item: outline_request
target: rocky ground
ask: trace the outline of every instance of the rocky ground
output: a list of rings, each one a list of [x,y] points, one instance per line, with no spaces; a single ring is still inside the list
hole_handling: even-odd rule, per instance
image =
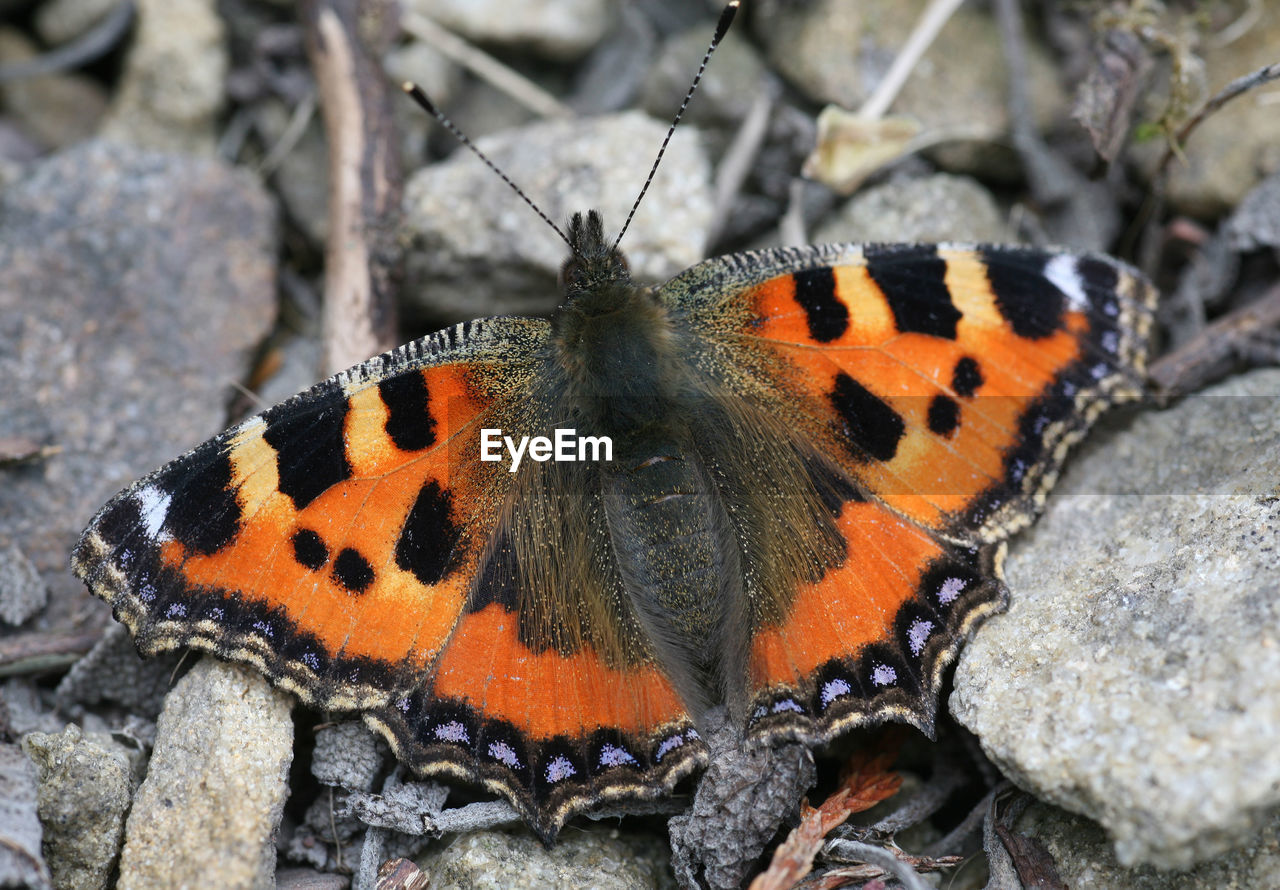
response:
[[[1260,77],[1226,101],[1212,101],[1234,80],[1280,62],[1280,10],[1261,2],[1036,4],[1036,16],[1013,23],[1007,2],[962,5],[891,97],[876,93],[927,4],[922,0],[746,0],[624,242],[636,275],[657,282],[707,255],[798,241],[1018,241],[1107,250],[1143,267],[1164,292],[1150,398],[1108,418],[1069,464],[1039,523],[1014,541],[1005,567],[1013,605],[981,628],[958,662],[938,744],[910,738],[898,765],[904,789],[838,836],[839,843],[897,844],[943,871],[848,871],[847,886],[1176,888],[1280,886],[1280,304],[1280,82]],[[501,806],[404,777],[366,729],[298,708],[250,672],[202,658],[139,660],[127,635],[68,571],[68,553],[93,512],[118,489],[262,404],[271,404],[324,376],[336,350],[322,339],[325,294],[373,268],[373,296],[394,296],[403,340],[463,319],[553,309],[563,245],[498,179],[394,88],[385,118],[372,101],[366,130],[334,111],[333,57],[315,49],[327,5],[245,0],[0,0],[0,678],[0,886],[77,888],[198,886],[320,888],[402,886],[639,888],[675,886],[660,817],[576,821],[548,851]],[[400,14],[367,0],[360,34],[390,84],[411,77],[555,220],[593,206],[615,227],[625,216],[714,26],[715,6],[665,0],[531,0],[521,3],[404,0]],[[378,180],[333,185],[327,161],[338,131],[369,135],[377,124],[393,148]],[[353,274],[325,246],[336,225],[372,259]],[[847,866],[833,842],[817,868]],[[354,197],[356,224],[331,210]],[[840,112],[863,112],[855,140]],[[379,865],[410,857],[378,884]],[[827,790],[840,764],[820,761]],[[840,887],[838,871],[806,886]]]

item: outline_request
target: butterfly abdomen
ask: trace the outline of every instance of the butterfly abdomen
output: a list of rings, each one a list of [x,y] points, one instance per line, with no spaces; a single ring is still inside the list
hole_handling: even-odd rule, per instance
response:
[[[724,698],[724,628],[730,623],[741,575],[738,550],[725,507],[697,455],[674,440],[642,437],[635,448],[628,448],[602,477],[603,499],[610,535],[627,595],[681,695],[695,716]]]

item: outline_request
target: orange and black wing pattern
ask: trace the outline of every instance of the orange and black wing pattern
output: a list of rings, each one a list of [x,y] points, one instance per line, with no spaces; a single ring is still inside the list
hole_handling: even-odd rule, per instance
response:
[[[131,630],[143,654],[189,646],[255,665],[280,686],[321,707],[350,710],[386,706],[400,690],[411,690],[444,648],[462,612],[482,553],[475,532],[497,521],[495,506],[510,483],[497,465],[463,462],[474,430],[494,407],[519,393],[543,336],[537,328],[512,323],[497,331],[474,323],[410,344],[358,366],[241,423],[134,484],[111,500],[90,523],[72,557],[73,568]],[[465,347],[488,340],[506,343],[504,365],[477,363],[478,349]]]
[[[799,489],[830,512],[822,533],[794,535],[772,551],[796,564],[819,567],[746,590],[757,604],[747,661],[756,732],[826,741],[844,729],[894,717],[931,730],[942,672],[971,628],[1006,602],[999,569],[1006,537],[1029,522],[1054,482],[1068,448],[1107,405],[1139,393],[1156,293],[1139,273],[1110,258],[1015,247],[828,245],[734,255],[695,266],[665,286],[661,297],[695,338],[708,366],[726,365],[724,395],[787,434],[787,446],[810,471]]]
[[[371,360],[234,427],[115,496],[91,523],[73,555],[73,568],[131,630],[144,654],[189,646],[258,667],[270,680],[320,708],[359,712],[415,771],[476,781],[505,796],[546,841],[576,812],[610,801],[662,796],[708,760],[695,726],[709,705],[722,704],[758,738],[795,737],[816,745],[853,726],[894,718],[931,730],[941,673],[972,626],[1005,603],[999,567],[1004,538],[1030,519],[1057,474],[1066,449],[1102,409],[1138,388],[1154,292],[1135,272],[1110,259],[1014,248],[828,246],[737,255],[700,264],[655,292],[680,357],[668,441],[656,452],[630,447],[638,466],[532,460],[519,465],[484,455],[485,434],[556,439],[576,415],[551,323],[527,318],[466,323]],[[630,518],[650,517],[655,504],[714,507],[720,579],[696,588],[722,616],[704,689],[689,699],[690,665],[663,661],[652,623],[660,593],[627,576],[618,549],[651,547],[652,586],[674,589],[694,572],[664,560],[663,541],[698,523],[660,527],[639,545],[617,521],[617,479],[659,465],[697,467],[681,477],[707,490],[659,489]]]
[[[505,795],[546,839],[552,837],[571,812],[620,796],[656,796],[704,762],[706,753],[683,707],[636,633],[617,631],[631,625],[606,571],[592,575],[549,554],[598,552],[600,541],[539,528],[528,489],[539,479],[565,515],[581,514],[590,487],[480,459],[481,429],[500,428],[519,437],[548,429],[547,322],[539,320],[497,319],[464,324],[370,360],[240,424],[148,476],[113,498],[89,525],[73,555],[73,569],[131,631],[145,655],[187,646],[257,667],[273,682],[319,708],[358,712],[389,739],[400,759],[423,774],[446,774],[481,783]],[[549,598],[529,594],[551,584],[559,592]]]

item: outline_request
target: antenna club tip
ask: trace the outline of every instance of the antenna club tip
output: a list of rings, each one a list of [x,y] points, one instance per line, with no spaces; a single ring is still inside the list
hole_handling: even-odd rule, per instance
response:
[[[712,42],[713,46],[719,43],[726,34],[740,7],[740,0],[730,0],[722,10]]]
[[[404,92],[430,114],[438,118],[441,116],[439,112],[426,94],[419,85],[411,81],[405,81],[401,84]]]

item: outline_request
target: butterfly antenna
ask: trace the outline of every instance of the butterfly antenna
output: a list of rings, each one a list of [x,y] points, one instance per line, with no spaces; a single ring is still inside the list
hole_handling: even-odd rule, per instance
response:
[[[477,156],[532,209],[545,222],[573,249],[570,240],[560,228],[542,209],[492,161],[451,121],[438,109],[421,88],[415,83],[405,81],[401,87],[410,97],[443,126],[462,144]]]
[[[674,132],[699,84],[710,58],[728,30],[740,5],[740,0],[731,0],[722,11],[713,37],[704,55],[693,80],[668,130],[649,172],[648,176],[627,217],[613,245],[615,250],[632,222],[639,205],[647,192],[652,182]]]

